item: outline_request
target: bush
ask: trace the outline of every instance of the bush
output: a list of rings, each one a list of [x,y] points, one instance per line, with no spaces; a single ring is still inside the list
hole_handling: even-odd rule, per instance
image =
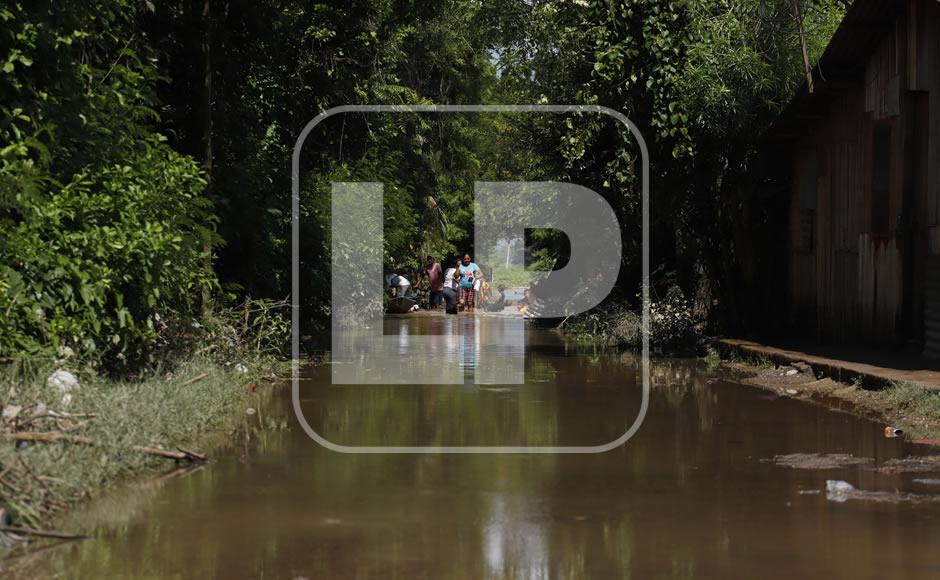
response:
[[[178,154],[156,139],[127,163],[79,173],[70,183],[47,194],[31,197],[21,195],[20,218],[0,234],[0,347],[0,356],[8,357],[17,352],[36,353],[66,346],[90,359],[111,358],[137,360],[148,356],[147,350],[157,338],[156,325],[162,317],[196,315],[203,289],[211,288],[215,283],[205,252],[206,244],[214,241],[209,203],[201,194],[204,184],[194,160]]]
[[[672,286],[664,298],[652,300],[650,306],[650,346],[661,351],[679,350],[691,346],[701,337],[704,327],[704,321],[699,319],[693,311],[692,301],[686,299],[678,286]],[[638,347],[642,345],[642,313],[638,310],[622,304],[614,304],[600,310],[588,313],[568,324],[568,329],[584,339],[597,339],[614,344],[629,347]]]
[[[202,196],[205,185],[195,161],[172,150],[155,128],[158,106],[153,89],[159,79],[158,59],[143,37],[135,33],[136,19],[147,6],[123,0],[107,0],[103,2],[15,3],[0,6],[0,61],[0,161],[0,359],[44,355],[68,348],[89,363],[145,362],[152,358],[161,319],[185,320],[199,314],[202,292],[216,285],[210,266],[214,224],[210,201]]]

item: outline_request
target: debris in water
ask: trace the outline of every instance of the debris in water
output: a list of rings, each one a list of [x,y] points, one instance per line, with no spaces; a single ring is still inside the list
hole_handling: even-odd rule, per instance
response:
[[[802,385],[817,381],[816,377],[810,366],[804,363],[797,362],[790,365],[781,366],[774,369],[768,369],[761,372],[756,376],[744,379],[744,382],[766,387],[771,386]]]
[[[928,478],[916,478],[912,480],[915,484],[916,483],[927,485],[940,485],[940,479]]]
[[[884,462],[878,471],[884,473],[925,473],[940,472],[940,456],[922,456],[918,457],[909,457],[898,459],[890,459]]]
[[[899,437],[903,435],[903,430],[901,429],[889,426],[884,427],[884,436],[887,438],[894,438]]]
[[[872,462],[871,458],[856,457],[850,454],[839,454],[796,453],[785,455],[778,455],[773,458],[773,461],[776,465],[796,469],[809,469],[814,470],[831,469],[835,469],[864,464]]]
[[[799,391],[795,389],[786,389],[786,393],[792,396],[798,395],[799,393]]]
[[[849,499],[849,495],[856,490],[854,486],[847,482],[840,480],[827,480],[826,485],[826,492],[828,500],[841,503]]]
[[[896,491],[891,492],[879,491],[866,491],[857,489],[849,483],[841,480],[826,480],[826,494],[827,500],[839,503],[851,500],[869,501],[887,503],[895,503],[908,502],[915,503],[940,501],[940,496],[909,493]]]

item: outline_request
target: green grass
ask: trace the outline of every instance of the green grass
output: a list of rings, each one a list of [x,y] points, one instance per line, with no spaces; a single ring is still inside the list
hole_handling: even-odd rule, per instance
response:
[[[897,382],[883,392],[886,401],[904,415],[905,419],[900,426],[909,435],[916,438],[934,438],[940,436],[940,397],[940,393],[929,391],[922,386],[912,382]]]
[[[492,279],[487,282],[497,287],[503,285],[508,288],[523,287],[529,287],[540,278],[546,276],[547,272],[537,271],[526,271],[519,268],[506,268],[503,266],[493,266]]]
[[[704,358],[708,370],[713,371],[719,368],[721,364],[722,360],[719,351],[714,347],[711,346],[707,348]]]
[[[766,356],[762,355],[757,355],[752,358],[751,364],[755,367],[760,370],[771,370],[776,368],[776,364],[772,360]]]
[[[5,507],[19,525],[41,526],[55,513],[75,503],[96,495],[116,482],[149,471],[171,469],[174,460],[156,457],[132,450],[132,446],[160,447],[172,450],[179,446],[204,450],[213,433],[221,434],[231,429],[249,406],[256,406],[262,387],[254,395],[248,385],[272,378],[273,359],[259,358],[244,362],[247,372],[205,360],[191,360],[176,366],[172,374],[159,374],[137,381],[112,381],[92,375],[79,375],[80,384],[70,404],[64,405],[60,394],[45,382],[53,367],[25,371],[8,367],[0,373],[0,404],[7,408],[21,407],[15,419],[0,422],[0,430],[7,435],[0,443],[0,496]],[[12,431],[50,432],[63,431],[91,439],[100,444],[91,445],[69,442],[34,442],[17,446],[9,436]],[[50,411],[91,416],[61,419],[37,416]],[[206,378],[187,384],[188,380],[206,373]]]

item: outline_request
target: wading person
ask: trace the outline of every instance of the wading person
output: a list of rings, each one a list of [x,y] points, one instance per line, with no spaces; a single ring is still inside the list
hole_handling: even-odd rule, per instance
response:
[[[441,263],[434,260],[433,256],[429,255],[426,258],[425,267],[419,275],[418,284],[420,285],[422,277],[427,277],[429,287],[429,309],[440,308],[444,303],[443,293],[444,287],[444,280]]]
[[[459,268],[459,302],[462,307],[470,312],[474,312],[475,302],[475,287],[478,281],[482,281],[482,273],[477,265],[471,261],[471,255],[465,254]]]
[[[458,268],[459,264],[459,259],[455,256],[450,261],[449,266],[443,274],[442,279],[442,297],[445,304],[445,309],[448,314],[457,314],[458,292],[459,272]]]

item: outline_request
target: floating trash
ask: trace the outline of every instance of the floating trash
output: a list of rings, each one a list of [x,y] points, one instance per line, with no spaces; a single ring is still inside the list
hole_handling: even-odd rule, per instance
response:
[[[826,480],[826,496],[827,500],[838,503],[843,503],[849,500],[870,501],[884,503],[900,503],[904,502],[917,503],[940,501],[940,496],[919,494],[895,491],[891,492],[883,491],[867,491],[858,489],[848,482],[840,480]]]
[[[795,469],[809,469],[813,470],[832,469],[837,469],[857,465],[867,464],[873,462],[872,458],[856,457],[850,454],[839,454],[795,453],[786,455],[778,455],[773,458],[773,461],[776,465]]]
[[[826,485],[826,489],[827,495],[831,494],[842,495],[855,491],[855,487],[851,484],[845,481],[839,480],[827,480]]]
[[[901,458],[895,458],[887,460],[878,468],[878,472],[887,473],[940,473],[940,456],[934,455],[928,455],[926,456],[917,456]]]
[[[903,430],[901,429],[889,426],[884,427],[884,436],[887,438],[895,438],[903,436]]]

